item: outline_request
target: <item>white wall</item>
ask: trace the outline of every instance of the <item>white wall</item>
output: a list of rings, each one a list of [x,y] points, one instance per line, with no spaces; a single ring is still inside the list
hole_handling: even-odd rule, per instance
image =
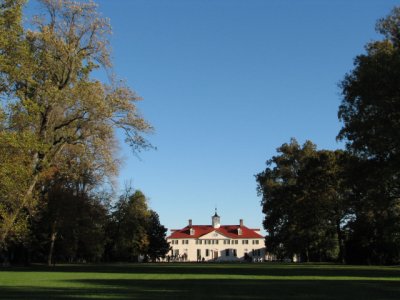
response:
[[[187,261],[198,261],[197,251],[199,248],[201,257],[206,261],[235,261],[244,260],[245,254],[246,253],[254,259],[264,259],[265,253],[264,240],[263,238],[255,239],[230,239],[214,232],[212,232],[198,239],[167,239],[173,250],[168,254],[172,256],[178,251],[182,260],[186,257]],[[234,256],[234,250],[236,250],[236,256]]]

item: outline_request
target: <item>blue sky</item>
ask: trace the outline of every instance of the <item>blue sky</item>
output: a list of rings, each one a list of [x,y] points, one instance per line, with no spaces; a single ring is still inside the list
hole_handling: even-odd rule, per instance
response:
[[[354,57],[364,51],[364,44],[379,37],[374,30],[376,19],[387,15],[398,1],[383,0],[339,0],[335,1],[313,0],[294,1],[220,0],[97,0],[101,14],[110,18],[113,29],[112,44],[115,73],[145,99],[138,105],[143,115],[155,128],[155,133],[148,137],[157,150],[144,152],[137,159],[125,146],[121,146],[121,155],[124,161],[118,180],[121,189],[126,181],[132,181],[134,188],[142,190],[149,198],[150,207],[158,212],[162,223],[170,229],[184,227],[191,218],[194,224],[209,224],[216,205],[223,224],[237,224],[241,218],[248,227],[261,228],[263,218],[254,175],[265,168],[265,161],[276,154],[276,148],[294,137],[302,144],[308,139],[317,144],[319,149],[336,149],[344,146],[335,140],[341,125],[336,117],[341,98],[338,84],[345,74],[352,69]]]

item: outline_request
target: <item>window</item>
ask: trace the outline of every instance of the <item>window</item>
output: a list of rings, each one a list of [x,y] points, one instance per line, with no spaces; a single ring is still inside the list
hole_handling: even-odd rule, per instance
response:
[[[225,252],[225,256],[229,256],[229,249],[226,249]]]
[[[248,240],[242,240],[242,244],[248,244]]]
[[[204,256],[208,257],[209,255],[209,249],[206,249],[206,255]]]
[[[219,242],[219,240],[215,240],[215,244],[218,244]]]
[[[179,256],[179,249],[174,249],[174,256]]]
[[[259,244],[259,240],[252,240],[252,244],[254,244],[258,245]]]
[[[197,259],[200,259],[201,257],[201,249],[197,249]]]
[[[237,257],[237,250],[235,249],[233,249],[233,256]]]

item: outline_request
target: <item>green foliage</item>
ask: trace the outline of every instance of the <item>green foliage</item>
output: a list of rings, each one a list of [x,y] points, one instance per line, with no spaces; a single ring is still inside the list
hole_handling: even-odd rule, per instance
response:
[[[13,89],[15,84],[11,79],[13,75],[22,71],[21,63],[25,60],[27,52],[26,44],[23,40],[23,29],[21,24],[22,16],[22,9],[26,1],[24,0],[0,0],[0,77],[0,94],[9,92]]]
[[[34,236],[31,247],[33,261],[47,261],[49,265],[54,262],[61,261],[68,261],[72,262],[81,261],[93,262],[100,261],[103,257],[106,240],[105,229],[108,219],[108,210],[106,206],[96,194],[82,189],[83,185],[58,179],[50,185],[46,194],[41,200],[39,204],[41,208],[39,212],[34,218],[32,229]]]
[[[9,230],[7,241],[0,241],[0,248],[8,243],[21,241],[28,234],[27,213],[34,213],[35,209],[36,198],[34,194],[28,199],[24,205],[22,203],[25,192],[29,187],[32,176],[31,150],[40,148],[35,139],[30,132],[16,132],[0,131],[0,167],[0,234],[6,231],[8,227],[12,227],[12,230]],[[19,209],[22,205],[26,211],[15,219],[13,212]]]
[[[384,18],[382,18],[377,22],[376,29],[379,33],[385,36],[386,40],[390,41],[394,46],[399,47],[400,45],[400,7],[394,7],[392,11],[389,15]]]
[[[325,150],[317,151],[315,145],[308,141],[301,147],[293,138],[289,144],[283,144],[278,150],[279,155],[274,157],[267,162],[267,168],[261,173],[256,176],[259,194],[263,195],[262,204],[265,215],[264,226],[268,233],[266,244],[268,250],[283,257],[291,257],[299,254],[303,260],[307,261],[311,260],[316,261],[337,259],[342,260],[343,254],[343,224],[348,213],[344,204],[345,198],[341,181],[342,169],[341,161],[345,154],[341,151],[334,152]]]
[[[140,191],[135,191],[133,194],[129,195],[128,190],[126,195],[122,196],[116,206],[115,212],[113,215],[113,225],[112,235],[114,238],[113,242],[114,246],[113,253],[116,259],[134,261],[138,261],[140,255],[145,255],[149,244],[149,239],[147,233],[147,222],[150,215],[147,205],[147,201],[145,195]]]
[[[160,223],[158,214],[154,211],[149,209],[147,205],[147,200],[145,196],[141,191],[137,190],[132,193],[131,189],[127,189],[125,195],[121,196],[116,206],[109,226],[108,235],[110,239],[108,247],[108,260],[138,261],[140,257],[154,261],[164,257],[169,250],[169,243],[166,242],[166,235],[167,229]]]
[[[149,241],[149,243],[146,255],[150,258],[151,261],[156,261],[161,258],[165,258],[165,255],[169,252],[171,248],[169,244],[166,240],[167,228],[164,227],[160,222],[158,214],[154,211],[150,209],[150,215],[148,221],[147,229],[147,233]]]
[[[348,139],[348,147],[356,153],[366,158],[372,158],[384,161],[398,159],[400,154],[400,140],[397,135],[400,130],[400,93],[397,88],[400,84],[400,48],[396,48],[389,40],[371,43],[367,47],[367,54],[358,56],[355,60],[355,68],[351,73],[347,74],[341,85],[344,98],[339,109],[339,118],[345,123],[339,134],[339,139]]]
[[[75,175],[78,167],[87,167],[98,172],[98,177],[112,176],[117,172],[118,164],[115,158],[115,128],[122,129],[126,134],[126,140],[135,152],[150,146],[142,135],[152,131],[152,127],[141,117],[136,108],[136,102],[141,99],[128,87],[121,82],[102,83],[91,77],[93,69],[104,66],[109,73],[111,66],[109,44],[110,27],[107,20],[100,17],[93,2],[78,2],[66,0],[39,0],[44,18],[36,17],[34,26],[27,30],[22,27],[22,9],[25,1],[15,0],[2,0],[0,15],[0,96],[2,100],[0,107],[0,142],[7,142],[1,149],[10,160],[5,162],[0,179],[0,204],[2,208],[0,238],[0,247],[5,245],[13,230],[19,216],[24,211],[30,213],[34,203],[35,192],[41,189],[40,184],[51,179],[58,172]],[[19,174],[24,177],[14,200],[4,199],[8,196],[14,174]],[[16,151],[23,152],[18,162],[11,162]],[[14,137],[23,148],[19,150],[11,144]],[[86,163],[72,165],[66,157]],[[19,173],[24,167],[26,172]]]
[[[354,69],[346,75],[341,84],[343,98],[338,115],[343,124],[337,139],[346,141],[347,153],[342,151],[316,151],[315,145],[307,143],[301,148],[295,140],[281,146],[278,150],[279,154],[268,161],[266,170],[257,175],[258,190],[262,197],[263,211],[266,215],[264,225],[269,234],[266,240],[267,249],[282,257],[298,254],[305,260],[337,258],[341,262],[359,263],[396,264],[400,262],[400,91],[400,8],[396,7],[388,16],[378,21],[376,28],[378,32],[384,35],[384,39],[367,44],[365,53],[356,57],[354,61]]]
[[[366,53],[356,57],[353,70],[347,74],[341,84],[343,99],[339,109],[339,117],[343,122],[343,127],[340,132],[338,138],[347,141],[347,148],[359,158],[353,165],[351,181],[353,186],[352,193],[354,212],[354,219],[350,225],[350,238],[348,244],[348,252],[353,252],[351,260],[356,262],[379,263],[398,263],[400,259],[400,138],[400,33],[400,8],[395,7],[389,15],[378,22],[376,28],[385,38],[381,41],[370,42],[366,47]]]

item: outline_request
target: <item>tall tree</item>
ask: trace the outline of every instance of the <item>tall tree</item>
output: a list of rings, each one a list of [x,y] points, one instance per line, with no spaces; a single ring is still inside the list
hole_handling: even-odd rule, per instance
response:
[[[131,194],[129,189],[125,194],[126,195],[121,196],[116,206],[113,216],[113,229],[111,230],[113,239],[112,242],[114,259],[138,261],[140,255],[145,255],[147,252],[149,244],[148,229],[148,220],[150,216],[145,195],[141,191],[137,190]]]
[[[339,118],[343,123],[343,127],[340,132],[338,138],[347,140],[349,149],[366,158],[373,158],[383,161],[398,160],[400,153],[400,92],[398,88],[400,84],[400,7],[393,9],[392,14],[377,23],[377,30],[385,36],[385,40],[372,42],[366,45],[366,54],[362,54],[356,57],[354,63],[355,68],[345,77],[341,84],[343,99],[339,109]]]
[[[10,120],[7,108],[7,104],[14,101],[14,96],[13,92],[16,87],[16,83],[10,78],[28,71],[25,67],[24,63],[29,55],[27,44],[24,41],[24,31],[21,24],[22,16],[22,7],[26,1],[6,0],[0,1],[0,154],[0,251],[5,245],[5,241],[6,237],[3,233],[6,227],[8,232],[7,237],[10,242],[21,240],[25,237],[28,231],[27,217],[28,211],[32,209],[31,195],[25,198],[26,191],[30,189],[30,180],[32,176],[31,165],[31,153],[32,149],[37,149],[38,145],[33,134],[27,130],[18,132],[14,130],[10,129]],[[17,210],[21,211],[16,217],[10,217],[10,212]],[[21,199],[26,198],[26,204],[23,206],[24,210],[20,209]]]
[[[262,195],[262,204],[265,215],[264,226],[268,233],[266,240],[266,246],[268,250],[282,256],[300,255],[304,261],[315,260],[338,259],[342,262],[344,255],[344,224],[349,214],[346,201],[347,197],[342,193],[344,184],[341,179],[344,171],[344,166],[342,162],[345,154],[341,151],[317,151],[315,145],[308,141],[301,147],[293,138],[289,144],[284,144],[278,148],[279,155],[275,156],[267,162],[267,168],[256,176],[259,194]]]
[[[46,184],[46,192],[41,194],[39,202],[40,210],[33,218],[32,223],[32,228],[34,237],[33,246],[36,258],[41,261],[45,255],[50,266],[54,261],[54,254],[60,259],[67,261],[75,261],[79,259],[89,261],[98,261],[103,257],[106,240],[106,233],[105,229],[108,221],[108,207],[96,190],[97,185],[93,185],[89,186],[91,180],[87,174],[78,178],[63,177],[59,173],[56,178]]]
[[[363,171],[355,176],[362,174],[361,178],[353,177],[354,186],[355,212],[355,218],[352,224],[352,244],[359,253],[365,253],[364,262],[387,263],[400,261],[400,198],[400,46],[400,7],[395,7],[390,15],[378,21],[376,30],[384,36],[383,40],[368,43],[366,47],[366,53],[356,57],[354,63],[354,69],[346,75],[341,84],[343,99],[337,115],[344,124],[337,138],[347,141],[347,148],[359,157],[358,165],[354,166],[356,170]]]
[[[154,210],[150,210],[150,215],[148,220],[147,229],[147,233],[149,241],[147,252],[147,256],[154,262],[161,258],[164,258],[166,254],[170,251],[170,246],[166,239],[167,228],[166,228],[160,223],[159,216]]]
[[[3,254],[14,262],[18,263],[41,262],[46,262],[50,265],[56,262],[71,262],[79,260],[83,260],[92,262],[102,260],[106,241],[105,230],[109,215],[108,206],[101,193],[95,190],[82,189],[83,185],[68,181],[64,178],[58,177],[50,184],[46,185],[47,191],[39,195],[35,214],[29,217],[25,234],[22,239],[12,239],[8,245],[7,251]]]
[[[308,208],[312,209],[325,219],[319,219],[319,225],[317,225],[324,233],[326,237],[332,237],[325,241],[326,248],[331,248],[329,256],[331,258],[336,257],[336,249],[337,251],[337,260],[342,263],[345,262],[345,228],[351,218],[353,211],[351,208],[349,200],[349,186],[347,173],[351,157],[349,154],[341,150],[332,151],[328,150],[318,150],[316,154],[306,159],[304,167],[299,174],[298,182],[300,190],[303,192],[304,198],[313,201],[307,204]]]
[[[281,154],[267,161],[267,168],[262,172],[256,175],[258,186],[258,191],[262,198],[263,213],[265,214],[264,227],[268,233],[266,240],[266,246],[269,251],[275,253],[280,253],[284,256],[291,256],[309,248],[309,242],[301,233],[297,219],[298,213],[295,206],[299,191],[297,183],[298,176],[305,158],[311,155],[315,152],[315,146],[311,143],[307,143],[301,148],[294,138],[289,144],[284,144],[276,150]],[[310,231],[302,230],[302,234],[306,234]],[[306,252],[305,253],[307,261],[309,256]]]
[[[24,184],[20,186],[19,195],[10,201],[1,190],[1,186],[6,186],[15,172],[6,170],[0,179],[1,205],[0,245],[4,246],[8,238],[16,226],[19,216],[30,207],[34,205],[34,193],[43,177],[50,178],[56,165],[60,165],[65,152],[74,149],[88,157],[101,157],[104,166],[112,167],[114,163],[113,151],[114,139],[114,131],[117,127],[126,133],[126,140],[135,151],[149,146],[142,134],[151,131],[151,126],[139,115],[135,103],[139,98],[131,89],[120,82],[103,83],[91,78],[92,71],[99,67],[111,68],[109,41],[110,26],[105,18],[99,18],[94,2],[80,2],[65,0],[39,0],[46,15],[42,18],[36,18],[35,26],[27,30],[22,29],[21,16],[23,1],[3,0],[0,5],[5,8],[0,15],[0,93],[4,100],[2,104],[2,123],[0,137],[4,151],[14,150],[12,139],[29,146],[28,152],[21,156],[25,159],[19,164],[28,170]]]

